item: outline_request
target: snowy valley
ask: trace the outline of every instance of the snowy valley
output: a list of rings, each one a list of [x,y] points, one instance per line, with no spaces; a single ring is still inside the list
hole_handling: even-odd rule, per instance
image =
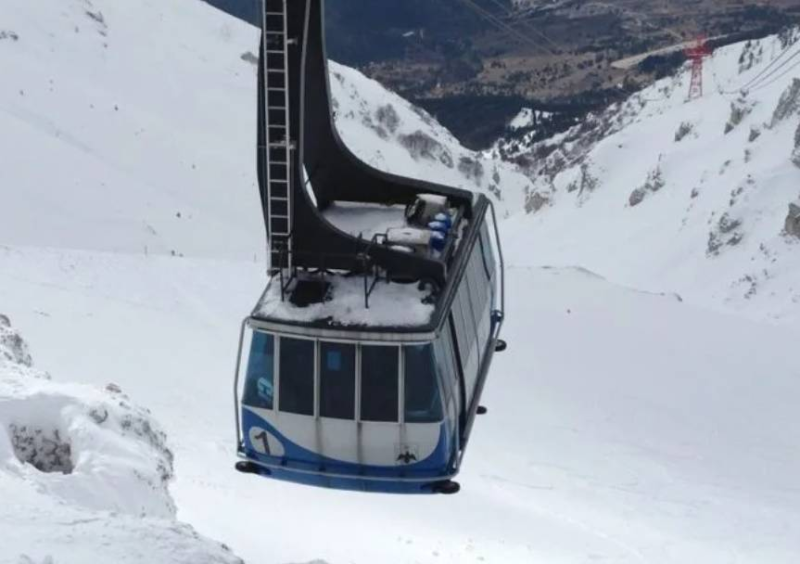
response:
[[[337,123],[348,146],[375,167],[489,193],[501,210],[509,292],[508,351],[496,359],[484,398],[490,412],[477,426],[456,497],[408,498],[329,491],[258,479],[235,473],[234,412],[231,388],[239,324],[264,289],[264,231],[255,180],[255,30],[197,1],[11,0],[0,5],[0,401],[0,564],[65,564],[95,562],[291,563],[321,561],[331,564],[632,562],[794,563],[800,554],[800,420],[795,399],[800,391],[800,241],[788,229],[789,204],[800,200],[800,168],[791,162],[800,118],[800,95],[792,71],[742,99],[736,89],[763,72],[787,48],[800,50],[796,35],[722,49],[708,64],[706,97],[686,104],[687,73],[668,78],[558,138],[534,144],[499,145],[491,155],[467,151],[431,117],[348,67],[331,66]]]
[[[695,303],[760,319],[799,321],[800,317],[800,240],[790,206],[800,204],[799,167],[794,163],[800,122],[800,83],[794,59],[800,50],[798,31],[789,31],[781,36],[721,48],[706,63],[706,96],[687,103],[690,69],[664,80],[556,138],[538,143],[499,142],[492,153],[521,163],[533,181],[527,193],[526,212],[507,224],[514,241],[527,240],[530,264],[581,265],[630,287],[676,293]],[[745,95],[739,87],[752,85]]]

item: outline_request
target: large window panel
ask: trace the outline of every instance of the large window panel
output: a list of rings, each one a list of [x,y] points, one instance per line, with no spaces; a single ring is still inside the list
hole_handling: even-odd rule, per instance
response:
[[[467,321],[464,315],[464,308],[462,307],[464,295],[464,287],[459,289],[453,302],[452,311],[456,335],[460,352],[462,356],[462,363],[466,362],[466,354],[470,347],[469,333],[467,330]]]
[[[254,332],[252,336],[242,401],[246,405],[254,407],[272,410],[274,406],[274,337],[268,333]]]
[[[481,262],[480,250],[477,246],[469,263],[468,278],[471,298],[473,303],[473,311],[476,313],[482,310],[485,300],[488,299],[489,289],[489,282]]]
[[[470,351],[477,345],[477,327],[480,320],[479,291],[473,289],[474,283],[474,274],[473,276],[470,268],[462,284],[465,298],[462,302],[462,306],[464,310],[465,319],[467,322],[466,330],[469,331],[469,338],[472,345]]]
[[[489,229],[488,224],[485,220],[481,227],[480,234],[480,239],[482,250],[482,257],[484,266],[488,272],[488,276],[490,280],[494,279],[496,268],[494,256],[494,253],[489,234]]]
[[[458,348],[463,369],[467,400],[470,401],[472,397],[474,384],[477,379],[477,330],[474,325],[474,320],[469,302],[469,294],[466,281],[463,281],[458,293],[457,308],[460,308],[461,314],[462,324],[456,323],[456,331],[458,342]]]
[[[352,344],[321,342],[319,351],[320,375],[320,415],[324,417],[342,419],[355,419],[355,387],[356,347]]]
[[[279,358],[280,372],[279,405],[282,412],[314,416],[314,355],[315,341],[281,337]]]
[[[481,347],[481,351],[483,351],[491,335],[491,304],[487,302],[484,308],[479,326],[478,327],[478,337]]]
[[[443,411],[438,379],[433,358],[433,347],[429,345],[403,346],[405,375],[404,382],[405,387],[404,396],[404,414],[406,423],[429,423],[438,422],[443,419]]]
[[[441,376],[442,384],[444,387],[443,394],[446,400],[449,400],[451,396],[457,393],[458,389],[458,374],[451,342],[449,324],[448,324],[434,345],[437,369]]]
[[[489,301],[489,284],[479,256],[476,249],[476,253],[473,257],[470,280],[470,293],[472,300],[472,305],[473,311],[476,316],[475,321],[477,336],[478,365],[482,362],[485,350],[488,334],[485,330],[487,321],[490,314]]]
[[[379,422],[399,422],[398,412],[399,396],[399,348],[394,346],[383,346],[361,345],[361,420]]]
[[[480,354],[478,360],[479,366],[483,361],[487,350],[487,346],[491,333],[491,306],[487,301],[481,314],[481,318],[477,327],[478,336],[477,341],[478,345],[476,348]]]
[[[469,353],[465,367],[465,378],[466,394],[468,405],[472,402],[478,377],[478,359],[477,344]]]

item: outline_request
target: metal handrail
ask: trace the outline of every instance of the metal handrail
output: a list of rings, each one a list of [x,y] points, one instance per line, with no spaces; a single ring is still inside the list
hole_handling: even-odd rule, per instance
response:
[[[376,242],[375,238],[362,250],[352,253],[326,253],[307,251],[298,251],[288,248],[292,235],[291,233],[285,244],[278,253],[279,257],[279,279],[281,290],[281,301],[285,301],[285,294],[291,284],[297,277],[297,271],[299,267],[295,264],[295,261],[289,262],[288,258],[294,256],[303,256],[317,258],[317,272],[322,274],[331,272],[326,268],[326,260],[334,257],[351,259],[359,265],[364,278],[364,296],[365,308],[369,310],[369,298],[380,279],[380,269],[370,254],[370,250]],[[284,271],[288,269],[292,273],[286,281]],[[372,281],[368,280],[372,276]],[[307,270],[312,267],[306,267]]]

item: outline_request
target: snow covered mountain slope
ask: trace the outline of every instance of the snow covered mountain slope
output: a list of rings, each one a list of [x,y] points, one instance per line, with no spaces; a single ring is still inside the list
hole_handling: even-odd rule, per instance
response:
[[[0,152],[4,162],[0,170],[0,238],[4,243],[129,252],[251,258],[261,244],[252,234],[263,232],[255,179],[255,68],[247,56],[257,45],[257,30],[190,0],[124,3],[101,0],[30,1],[10,0],[0,4],[0,64],[5,71],[0,87]],[[332,82],[337,99],[339,121],[345,140],[377,166],[396,166],[407,174],[494,192],[503,184],[509,209],[520,208],[527,179],[508,165],[495,165],[460,147],[454,138],[425,114],[354,71],[336,66]],[[197,237],[200,230],[214,232],[217,236]],[[7,197],[24,191],[25,197]]]
[[[781,326],[708,310],[674,297],[624,288],[579,268],[539,268],[535,261],[599,266],[569,246],[552,249],[542,239],[544,215],[512,217],[501,225],[508,252],[508,351],[498,356],[485,393],[489,413],[477,423],[457,496],[418,498],[364,495],[300,487],[234,473],[234,411],[230,387],[240,321],[263,291],[262,228],[254,181],[254,71],[244,55],[257,43],[254,31],[195,0],[39,0],[0,3],[0,155],[0,307],[33,345],[38,365],[76,384],[45,389],[69,397],[66,425],[79,420],[98,437],[85,409],[116,397],[98,390],[113,382],[162,425],[175,460],[169,491],[179,518],[251,563],[283,564],[321,559],[331,564],[583,563],[602,560],[618,563],[795,563],[800,552],[800,472],[798,394],[797,326],[788,315]],[[68,477],[43,474],[20,462],[5,445],[0,493],[15,492],[10,512],[0,508],[0,538],[15,537],[9,553],[0,545],[0,562],[21,563],[91,561],[107,547],[110,561],[153,562],[185,547],[228,561],[230,554],[194,537],[167,513],[142,519],[118,510],[115,520],[91,521],[108,506],[53,503],[54,485],[80,475],[81,457]],[[490,191],[494,164],[484,159],[482,182],[458,169],[463,156],[479,158],[452,144],[446,132],[351,70],[333,66],[338,120],[345,139],[364,159],[397,172]],[[499,163],[505,211],[521,206],[525,178]],[[123,509],[141,496],[127,465],[120,469]],[[94,439],[84,452],[94,461],[117,451]],[[33,383],[5,393],[14,402],[29,399]],[[589,208],[602,193],[599,189],[566,222]],[[663,190],[628,212],[656,203]],[[0,436],[10,430],[2,405]],[[555,201],[545,214],[572,207]],[[647,263],[642,264],[642,281],[652,282]],[[100,488],[109,476],[91,475]],[[152,463],[151,451],[134,460]],[[162,489],[146,499],[164,500]],[[41,415],[34,407],[17,413]]]
[[[501,146],[499,152],[509,158],[527,160],[534,183],[528,198],[529,217],[519,216],[507,225],[510,240],[525,245],[528,264],[582,265],[626,285],[658,291],[673,291],[694,302],[771,320],[800,319],[800,239],[784,232],[790,202],[800,201],[800,168],[791,162],[800,120],[800,71],[796,67],[800,32],[719,49],[706,63],[706,96],[687,103],[689,72],[666,79],[556,139],[526,147],[524,143]],[[736,90],[756,79],[746,95]]]
[[[800,552],[800,496],[795,484],[800,467],[800,421],[794,399],[800,391],[800,364],[793,354],[797,333],[680,303],[674,296],[661,296],[621,288],[579,269],[543,269],[512,266],[509,270],[508,352],[498,357],[484,397],[490,413],[479,421],[460,481],[464,489],[458,496],[428,498],[363,495],[296,486],[239,475],[233,471],[233,405],[229,398],[238,322],[260,290],[258,266],[251,263],[26,249],[0,253],[0,295],[8,298],[8,311],[35,345],[39,364],[58,368],[59,377],[102,386],[112,378],[132,398],[147,405],[166,430],[175,458],[175,479],[170,488],[181,518],[206,535],[224,542],[246,561],[282,564],[323,559],[329,563],[472,563],[585,562],[597,560],[626,563],[793,563]],[[75,354],[85,342],[93,343],[91,354]]]
[[[110,251],[226,255],[253,258],[253,234],[261,229],[252,167],[255,135],[251,117],[254,100],[252,67],[237,56],[253,46],[254,36],[234,21],[221,18],[211,9],[194,9],[190,2],[120,2],[81,0],[31,2],[12,0],[0,4],[0,24],[16,38],[0,39],[0,64],[5,71],[0,86],[0,154],[4,155],[0,175],[0,240],[12,244],[102,249]],[[198,229],[210,230],[223,236],[197,238]]]
[[[0,562],[56,562],[60,564],[93,562],[230,563],[241,562],[222,546],[202,538],[188,526],[175,521],[175,505],[166,487],[173,474],[173,456],[165,442],[166,437],[146,410],[137,407],[113,384],[104,391],[86,386],[57,384],[48,374],[35,368],[26,342],[11,326],[8,318],[0,314],[0,506],[0,529],[3,533]]]
[[[424,111],[414,106],[357,71],[334,63],[331,67],[331,83],[337,127],[346,143],[363,159],[376,168],[393,171],[412,177],[434,179],[438,182],[490,194],[502,213],[508,215],[522,209],[530,182],[515,166],[499,159],[463,148],[447,129],[443,127]]]

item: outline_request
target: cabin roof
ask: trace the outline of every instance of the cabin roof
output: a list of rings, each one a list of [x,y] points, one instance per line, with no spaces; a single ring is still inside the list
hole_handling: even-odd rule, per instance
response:
[[[445,284],[438,287],[434,280],[414,276],[414,272],[397,272],[388,282],[389,270],[366,268],[366,277],[363,270],[349,271],[327,267],[325,261],[318,262],[314,268],[307,267],[276,270],[251,315],[252,320],[288,328],[327,332],[333,331],[347,338],[354,332],[381,336],[427,334],[437,332],[451,304],[473,247],[478,244],[479,232],[475,227],[482,222],[469,220],[459,212],[453,215],[454,223],[446,238],[449,251],[430,256],[430,260],[441,261],[446,273]],[[423,231],[407,224],[404,206],[353,202],[346,203],[336,202],[323,211],[326,220],[340,230],[363,237],[366,256],[373,248],[393,248],[406,246],[386,239],[386,232],[393,230]],[[482,197],[472,211],[483,217],[489,201]],[[309,282],[313,298],[306,300],[306,288],[297,292],[298,284]],[[411,256],[431,252],[425,246],[414,249],[405,248]],[[330,285],[320,291],[313,289],[321,283]],[[377,240],[369,243],[368,234],[378,235]]]
[[[430,294],[420,289],[417,283],[406,284],[382,280],[378,281],[369,297],[369,309],[365,304],[364,277],[359,275],[346,275],[338,273],[325,274],[323,279],[331,285],[327,300],[302,307],[295,305],[290,299],[291,287],[282,295],[279,275],[274,276],[252,314],[257,318],[282,322],[303,323],[316,323],[322,326],[344,328],[367,328],[374,329],[421,328],[429,325],[435,311],[435,303],[425,303]],[[372,280],[368,278],[369,285]]]

